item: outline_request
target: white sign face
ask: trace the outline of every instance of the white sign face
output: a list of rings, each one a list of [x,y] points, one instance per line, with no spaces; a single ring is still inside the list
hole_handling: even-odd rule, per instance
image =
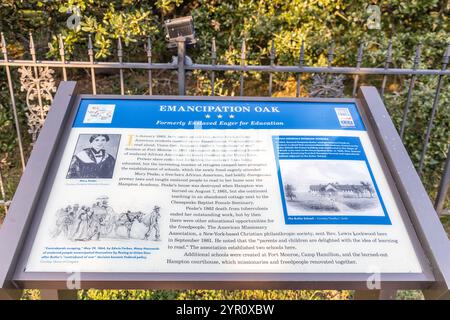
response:
[[[389,185],[355,105],[350,103],[216,101],[107,100],[104,108],[96,99],[82,100],[67,142],[26,268],[26,272],[121,272],[240,273],[244,272],[297,273],[421,273],[422,270]]]

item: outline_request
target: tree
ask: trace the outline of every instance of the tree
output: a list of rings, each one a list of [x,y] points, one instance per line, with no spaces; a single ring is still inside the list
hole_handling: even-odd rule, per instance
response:
[[[374,194],[374,190],[370,182],[364,182],[362,181],[360,182],[364,189],[365,190],[370,193],[370,197],[373,198]]]
[[[286,184],[285,187],[285,193],[286,197],[289,197],[292,202],[294,197],[295,198],[296,198],[295,191],[294,193],[295,189],[291,184]]]

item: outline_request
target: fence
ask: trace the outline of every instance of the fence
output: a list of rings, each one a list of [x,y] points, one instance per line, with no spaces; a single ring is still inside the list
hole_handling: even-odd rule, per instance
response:
[[[450,44],[444,51],[440,69],[420,69],[421,45],[416,48],[412,68],[391,68],[392,60],[392,43],[387,48],[383,68],[362,68],[364,45],[360,45],[357,53],[356,65],[352,67],[340,67],[331,65],[335,54],[334,43],[330,44],[327,54],[327,67],[305,66],[305,46],[302,42],[297,66],[283,66],[275,64],[275,49],[272,41],[269,65],[246,65],[247,52],[245,39],[242,43],[239,65],[225,65],[217,64],[217,54],[214,38],[211,44],[211,64],[194,64],[186,55],[186,45],[183,39],[177,39],[177,56],[171,63],[153,63],[152,58],[152,45],[149,37],[144,47],[148,62],[124,62],[122,44],[119,38],[117,45],[117,62],[97,62],[94,58],[94,50],[90,35],[88,40],[87,61],[66,61],[63,40],[59,35],[59,61],[51,60],[38,60],[32,34],[30,34],[29,49],[31,60],[13,60],[8,58],[7,42],[1,33],[1,50],[4,58],[0,62],[0,68],[6,72],[8,91],[22,169],[25,169],[26,160],[18,110],[17,109],[12,69],[17,68],[20,75],[21,91],[26,91],[26,114],[28,128],[32,141],[36,139],[51,104],[53,94],[56,90],[55,69],[61,70],[62,80],[68,80],[67,69],[89,69],[93,95],[97,94],[96,70],[105,69],[118,69],[121,95],[125,94],[124,70],[139,69],[148,71],[148,94],[153,95],[154,78],[152,73],[156,70],[172,70],[178,74],[178,95],[186,95],[186,72],[196,70],[209,72],[211,95],[216,95],[216,71],[233,71],[239,73],[239,94],[244,97],[244,73],[257,72],[269,74],[267,95],[271,96],[273,92],[273,75],[277,73],[288,73],[296,75],[296,97],[300,96],[301,88],[306,89],[301,77],[306,74],[313,75],[313,81],[309,89],[309,96],[320,97],[344,97],[344,75],[353,76],[352,95],[355,95],[361,75],[381,75],[382,79],[379,91],[384,98],[388,76],[405,76],[410,78],[406,101],[403,112],[399,133],[403,140],[417,76],[437,77],[437,83],[427,125],[417,170],[420,175],[423,170],[434,122],[445,80],[450,73],[447,69],[450,53]],[[444,208],[450,177],[450,147],[445,162],[437,194],[434,200],[436,211],[440,214],[449,214],[449,210]],[[10,202],[6,196],[3,177],[0,170],[0,193],[2,197],[1,203],[6,213]]]

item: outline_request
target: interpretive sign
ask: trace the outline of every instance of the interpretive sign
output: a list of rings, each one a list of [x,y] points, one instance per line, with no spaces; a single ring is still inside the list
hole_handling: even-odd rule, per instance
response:
[[[216,287],[218,283],[266,283],[265,288],[284,282],[301,289],[303,283],[319,283],[318,288],[338,283],[352,287],[361,287],[370,274],[381,274],[383,283],[426,288],[437,281],[430,267],[437,258],[424,250],[411,222],[410,204],[395,175],[400,173],[388,159],[378,129],[374,131],[373,108],[357,99],[291,99],[257,98],[80,96],[68,100],[69,112],[59,111],[60,132],[48,160],[49,165],[42,168],[34,202],[30,209],[28,234],[20,250],[10,255],[10,261],[16,261],[5,277],[25,285],[36,283],[43,287],[47,282],[61,283],[68,272],[80,272],[83,286],[109,287],[129,281],[131,286],[145,282],[147,287],[169,283],[173,287],[196,287],[203,282]],[[38,160],[29,160],[37,166]]]
[[[30,272],[67,271],[72,268],[84,272],[327,272],[422,272],[393,196],[355,103],[324,103],[264,101],[241,101],[82,99],[60,162],[26,269]]]

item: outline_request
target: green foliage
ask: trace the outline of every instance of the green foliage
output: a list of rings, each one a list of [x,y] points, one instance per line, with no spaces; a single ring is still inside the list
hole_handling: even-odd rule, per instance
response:
[[[75,54],[75,44],[86,46],[88,33],[94,35],[97,58],[105,58],[113,53],[116,41],[120,36],[126,45],[144,40],[146,36],[152,36],[162,50],[164,41],[162,32],[164,19],[183,14],[192,14],[195,21],[196,31],[200,41],[200,48],[194,56],[196,61],[210,61],[210,39],[216,38],[220,61],[226,63],[239,63],[241,42],[244,37],[250,50],[248,63],[267,62],[271,40],[274,38],[278,64],[294,64],[298,62],[301,41],[305,40],[307,65],[324,65],[326,61],[326,51],[330,41],[336,41],[336,64],[354,64],[359,43],[366,42],[365,62],[382,65],[388,38],[393,40],[394,53],[393,66],[404,67],[411,63],[412,47],[421,41],[425,46],[423,67],[438,66],[445,44],[449,41],[448,30],[448,8],[438,0],[392,1],[380,3],[381,11],[381,30],[371,30],[367,28],[367,1],[357,0],[349,1],[283,0],[230,0],[226,1],[212,0],[159,0],[155,2],[81,0],[35,1],[19,1],[7,0],[0,3],[0,29],[14,38],[32,31],[50,41],[50,55],[58,56],[56,37],[48,39],[48,35],[62,34],[68,54]],[[78,7],[81,25],[77,30],[68,29],[66,22],[75,12]]]
[[[437,77],[429,79],[419,79],[415,84],[415,88],[413,98],[407,119],[407,124],[404,137],[404,143],[414,164],[418,165],[424,145],[424,140],[431,113],[437,85]],[[426,166],[422,175],[422,180],[434,198],[438,185],[440,181],[440,177],[447,154],[448,143],[450,140],[450,111],[449,107],[450,103],[450,92],[444,89],[441,93],[437,111],[434,122],[425,159]],[[394,91],[386,96],[386,104],[388,107],[392,118],[397,127],[400,128],[408,90],[409,82],[398,91]]]
[[[79,292],[79,299],[88,300],[92,299],[97,300],[159,300],[163,299],[178,300],[271,300],[312,300],[335,299],[348,299],[351,295],[349,291],[343,291],[327,290],[323,291],[303,290],[238,290],[234,291],[224,290],[85,290]]]
[[[428,61],[439,59],[449,38],[446,30],[447,20],[438,1],[414,1],[414,5],[399,1],[381,4],[382,20],[381,30],[369,30],[366,25],[367,17],[366,9],[367,1],[335,1],[295,0],[287,2],[282,0],[269,1],[233,0],[231,1],[199,1],[202,5],[192,12],[200,38],[203,40],[202,57],[208,59],[209,38],[216,37],[219,55],[227,63],[238,63],[240,43],[243,37],[247,39],[252,52],[249,56],[249,63],[259,62],[260,57],[268,57],[271,39],[275,39],[275,46],[280,64],[294,64],[298,62],[301,41],[305,40],[307,56],[306,65],[324,65],[326,60],[326,51],[330,41],[336,41],[336,58],[334,62],[338,64],[354,64],[359,43],[367,43],[366,57],[373,63],[381,64],[385,56],[375,52],[387,47],[388,38],[394,39],[394,66],[401,66],[411,53],[411,47],[420,41],[439,49],[428,53]],[[411,21],[410,25],[404,22]]]
[[[383,67],[389,38],[393,43],[392,68],[412,68],[415,45],[423,44],[421,68],[440,68],[442,55],[446,45],[449,41],[448,6],[437,0],[416,0],[408,2],[397,0],[378,3],[382,12],[380,30],[370,30],[367,26],[367,1],[292,0],[287,2],[283,0],[224,0],[158,0],[154,2],[123,0],[108,1],[92,0],[22,1],[5,0],[0,3],[0,28],[6,35],[9,44],[8,49],[12,58],[19,58],[27,55],[27,32],[34,31],[38,55],[59,58],[56,34],[62,34],[68,59],[86,60],[87,36],[92,33],[96,59],[110,59],[117,47],[117,38],[121,38],[126,49],[124,54],[146,61],[143,43],[148,35],[153,38],[154,61],[167,59],[162,20],[180,15],[193,14],[199,43],[198,50],[189,52],[194,61],[207,63],[211,61],[210,51],[212,38],[216,38],[218,63],[240,64],[242,38],[247,40],[246,64],[269,64],[270,41],[274,40],[276,52],[276,63],[287,65],[297,64],[302,39],[305,43],[307,65],[326,65],[329,42],[334,41],[336,45],[333,65],[355,65],[358,44],[365,43],[363,66]],[[417,78],[405,139],[405,143],[416,166],[423,146],[423,138],[433,102],[437,79],[426,76]],[[424,181],[433,196],[448,146],[449,108],[448,77],[443,88],[426,159]],[[409,79],[398,77],[389,77],[386,101],[394,121],[399,126],[402,113],[405,104]],[[0,132],[4,132],[0,144],[2,154],[11,153],[13,142],[10,119],[6,110],[8,103],[6,90],[2,90],[0,125]],[[216,92],[223,95],[236,95],[239,89],[237,73],[217,73]],[[265,76],[257,73],[246,73],[246,93],[260,95],[267,89]],[[209,83],[209,75],[196,71],[192,75],[194,87],[189,89],[191,94],[209,94],[211,90]],[[276,95],[291,94],[289,75],[278,75],[274,78]],[[75,15],[80,15],[80,28],[69,29],[66,21]],[[380,80],[363,76],[360,82],[380,85]],[[351,84],[352,78],[347,76],[347,83]],[[304,83],[309,83],[306,76]]]
[[[397,292],[396,299],[397,300],[424,300],[424,297],[421,291],[419,290],[400,290]]]
[[[132,42],[136,42],[138,37],[141,37],[146,35],[155,34],[158,30],[149,18],[150,12],[141,9],[126,13],[122,12],[117,12],[111,4],[109,10],[105,14],[101,23],[98,23],[96,17],[87,17],[83,23],[81,30],[88,33],[95,34],[94,43],[98,49],[95,55],[96,58],[105,57],[109,55],[111,51],[112,39],[116,39],[121,38],[126,47]]]
[[[304,290],[241,290],[237,291],[217,290],[80,290],[78,293],[78,299],[83,300],[202,300],[213,300],[215,299],[226,300],[325,300],[348,300],[353,298],[353,291],[347,291],[325,290],[322,291]],[[422,300],[425,298],[420,290],[398,290],[396,297],[397,300]],[[21,300],[36,300],[40,299],[40,294],[39,290],[25,290]]]

